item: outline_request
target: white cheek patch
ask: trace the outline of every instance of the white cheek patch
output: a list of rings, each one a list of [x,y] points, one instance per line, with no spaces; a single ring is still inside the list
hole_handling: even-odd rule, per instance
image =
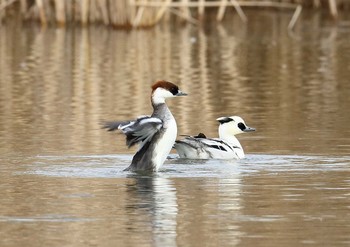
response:
[[[153,92],[152,99],[155,104],[158,104],[165,103],[165,99],[168,98],[175,97],[171,92],[163,88],[158,88]]]

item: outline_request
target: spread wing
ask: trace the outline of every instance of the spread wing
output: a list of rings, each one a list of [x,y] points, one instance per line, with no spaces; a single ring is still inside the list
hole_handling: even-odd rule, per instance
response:
[[[163,124],[162,120],[156,117],[142,116],[135,120],[129,121],[122,121],[106,122],[103,127],[109,131],[113,131],[119,128],[126,136],[126,143],[129,148],[134,145],[141,142],[145,143],[151,140],[154,135],[162,128]]]
[[[103,126],[101,127],[108,130],[106,131],[114,131],[120,128],[118,127],[121,125],[122,125],[132,122],[130,121],[109,121],[107,122],[103,122],[102,124]]]

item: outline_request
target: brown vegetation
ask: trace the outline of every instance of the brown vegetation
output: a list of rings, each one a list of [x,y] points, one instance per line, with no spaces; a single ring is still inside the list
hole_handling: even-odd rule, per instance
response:
[[[142,27],[153,26],[162,19],[168,19],[169,13],[173,14],[184,20],[194,23],[198,22],[204,14],[207,8],[216,8],[217,12],[217,20],[220,21],[224,16],[226,9],[233,7],[243,21],[247,21],[245,15],[241,7],[264,7],[295,8],[299,5],[316,8],[323,7],[328,8],[331,16],[338,18],[338,8],[345,7],[349,7],[350,3],[344,0],[249,0],[181,0],[81,0],[0,0],[0,21],[4,21],[8,18],[15,16],[19,16],[22,20],[33,20],[40,21],[43,26],[50,24],[54,24],[58,26],[64,26],[69,23],[79,23],[84,26],[91,23],[117,27]]]

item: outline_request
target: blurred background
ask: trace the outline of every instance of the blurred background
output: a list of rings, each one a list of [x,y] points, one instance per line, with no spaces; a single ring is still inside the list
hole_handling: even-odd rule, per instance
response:
[[[135,151],[125,149],[123,136],[107,133],[99,128],[102,120],[124,120],[151,113],[150,96],[150,87],[155,80],[164,79],[174,82],[190,96],[168,101],[169,105],[177,120],[180,134],[195,134],[203,132],[212,137],[217,136],[217,123],[215,119],[221,116],[239,115],[245,119],[248,125],[256,127],[258,131],[240,137],[246,150],[253,153],[311,154],[348,154],[350,150],[349,141],[349,93],[350,64],[349,41],[350,25],[349,4],[345,1],[336,1],[336,17],[330,12],[331,1],[274,1],[285,7],[242,6],[240,16],[230,1],[218,1],[226,4],[221,21],[217,20],[220,8],[208,7],[199,16],[198,8],[186,8],[186,3],[209,3],[214,1],[163,1],[160,7],[145,7],[138,23],[158,15],[162,16],[157,22],[151,21],[148,28],[132,28],[132,23],[125,20],[115,25],[111,22],[113,15],[102,10],[103,3],[125,13],[133,12],[137,16],[141,7],[134,5],[157,3],[156,1],[48,1],[2,1],[2,20],[0,42],[0,152],[11,154],[21,152],[32,154],[55,153],[131,153]],[[298,6],[303,7],[292,28],[288,28]],[[88,27],[81,28],[82,9],[86,11]],[[106,24],[93,18],[94,11],[96,16],[103,17],[102,12],[108,16]],[[63,21],[56,20],[63,3]],[[40,12],[45,16],[45,22],[40,21]],[[187,17],[177,14],[187,10]],[[182,4],[171,8],[170,4]]]
[[[63,1],[35,0],[0,0],[0,246],[256,246],[350,246],[349,214],[350,92],[350,2],[345,0],[245,1],[122,1],[100,0]],[[130,163],[135,148],[126,149],[124,135],[102,131],[100,121],[132,119],[152,112],[150,101],[151,85],[158,79],[165,79],[177,84],[189,96],[168,100],[168,104],[178,123],[178,134],[194,135],[201,131],[211,138],[218,135],[216,117],[238,115],[258,131],[237,136],[246,152],[246,159],[238,161],[198,161],[168,160],[162,171],[150,177],[122,172]]]

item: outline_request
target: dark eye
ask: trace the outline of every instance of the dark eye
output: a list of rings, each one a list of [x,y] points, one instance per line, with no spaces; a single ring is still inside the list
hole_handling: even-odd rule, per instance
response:
[[[238,122],[238,126],[243,132],[246,128],[245,123],[244,125],[241,121],[239,124]]]
[[[178,93],[178,88],[176,87],[172,87],[171,90],[170,90],[173,95],[177,95]]]

